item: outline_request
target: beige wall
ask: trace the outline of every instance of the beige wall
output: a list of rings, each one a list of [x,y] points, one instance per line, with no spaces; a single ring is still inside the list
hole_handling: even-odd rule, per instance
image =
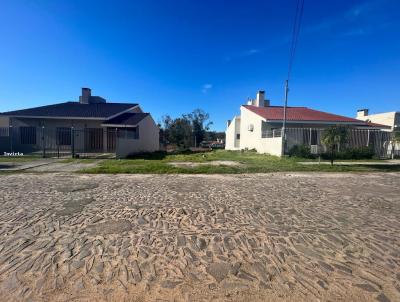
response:
[[[268,153],[268,154],[280,156],[281,154],[282,139],[280,137],[276,138],[262,138],[262,131],[267,129],[266,127],[268,126],[260,116],[250,111],[244,107],[241,107],[241,113],[240,117],[235,117],[227,128],[226,133],[226,150],[251,149],[256,149],[260,153]],[[240,145],[237,140],[237,146],[235,146],[236,133],[240,133]],[[264,122],[264,129],[263,130],[263,124]]]
[[[400,113],[398,112],[387,112],[385,113],[373,114],[365,116],[357,116],[357,119],[364,120],[364,121],[368,120],[374,123],[376,123],[386,125],[392,127],[392,129],[386,131],[390,131],[393,130],[394,126],[400,127]]]
[[[119,138],[117,144],[117,149],[116,151],[117,157],[122,158],[126,157],[129,155],[137,153],[153,152],[159,150],[159,129],[158,127],[150,115],[148,116],[138,123],[139,131],[139,139]]]
[[[267,153],[272,155],[281,156],[282,150],[282,138],[280,137],[275,137],[273,138],[262,138],[261,141],[261,147],[259,151],[257,152],[263,153]]]
[[[261,145],[262,133],[262,123],[263,119],[258,115],[250,111],[242,106],[241,109],[241,117],[240,134],[241,132],[240,141],[240,148],[243,149],[247,148],[248,149],[255,149],[259,152],[262,152],[263,148]],[[250,125],[252,125],[253,131],[248,130]]]
[[[4,116],[0,116],[0,127],[9,127],[9,117]]]
[[[236,135],[240,133],[240,125],[241,121],[240,117],[235,116],[228,127],[225,133],[226,135],[225,149],[228,150],[239,150],[240,148],[240,139],[235,138],[238,136]]]
[[[235,117],[226,130],[226,142],[225,149],[229,150],[252,149],[256,149],[260,153],[266,153],[281,156],[282,140],[280,137],[270,138],[262,138],[262,131],[267,130],[268,124],[265,123],[263,118],[242,106],[240,109],[240,117]],[[240,140],[235,142],[236,134],[240,132]]]

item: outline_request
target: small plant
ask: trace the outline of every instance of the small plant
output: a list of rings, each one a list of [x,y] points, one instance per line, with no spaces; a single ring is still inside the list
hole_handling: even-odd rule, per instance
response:
[[[328,128],[323,131],[321,139],[322,143],[326,146],[331,162],[332,167],[333,165],[334,159],[336,155],[336,154],[340,149],[340,147],[345,145],[348,135],[348,130],[346,127],[340,126],[333,126]]]
[[[290,157],[308,158],[311,159],[316,157],[311,153],[311,149],[310,146],[306,145],[294,145],[294,146],[290,148],[288,153]]]
[[[392,155],[392,159],[396,158],[395,157],[395,149],[396,145],[400,144],[400,129],[397,129],[393,131],[391,135],[391,139],[392,151],[391,150]]]

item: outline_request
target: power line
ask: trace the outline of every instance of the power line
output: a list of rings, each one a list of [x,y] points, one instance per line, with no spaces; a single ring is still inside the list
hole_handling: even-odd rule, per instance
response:
[[[290,51],[288,69],[287,80],[291,79],[290,78],[291,73],[294,61],[296,51],[300,32],[301,24],[304,8],[304,0],[298,0],[297,2],[295,18],[294,20],[292,34],[292,38]]]
[[[304,8],[304,0],[297,0],[296,12],[293,27],[291,45],[289,59],[287,78],[285,82],[285,98],[283,114],[284,116],[281,137],[282,135],[282,149],[281,154],[284,155],[286,146],[286,129],[287,111],[287,107],[289,88],[289,82],[294,61],[297,46],[300,32],[301,24]]]

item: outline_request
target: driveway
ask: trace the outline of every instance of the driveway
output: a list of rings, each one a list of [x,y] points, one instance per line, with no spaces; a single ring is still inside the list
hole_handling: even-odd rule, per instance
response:
[[[400,174],[325,174],[309,173],[233,175],[87,175],[70,173],[26,174],[0,175],[0,300],[65,301],[400,301]]]

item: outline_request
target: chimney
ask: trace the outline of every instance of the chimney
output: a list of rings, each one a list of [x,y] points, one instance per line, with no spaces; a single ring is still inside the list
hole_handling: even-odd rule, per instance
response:
[[[266,105],[265,95],[265,91],[261,90],[257,92],[257,96],[255,102],[255,106],[260,107],[265,107]],[[267,106],[269,105],[269,101],[268,100],[268,104]]]
[[[369,112],[369,109],[360,109],[358,110],[357,111],[357,118],[359,119],[363,119],[363,118],[368,116]]]
[[[80,103],[83,104],[88,104],[90,103],[91,93],[91,89],[89,88],[82,88],[82,94],[79,98]]]

